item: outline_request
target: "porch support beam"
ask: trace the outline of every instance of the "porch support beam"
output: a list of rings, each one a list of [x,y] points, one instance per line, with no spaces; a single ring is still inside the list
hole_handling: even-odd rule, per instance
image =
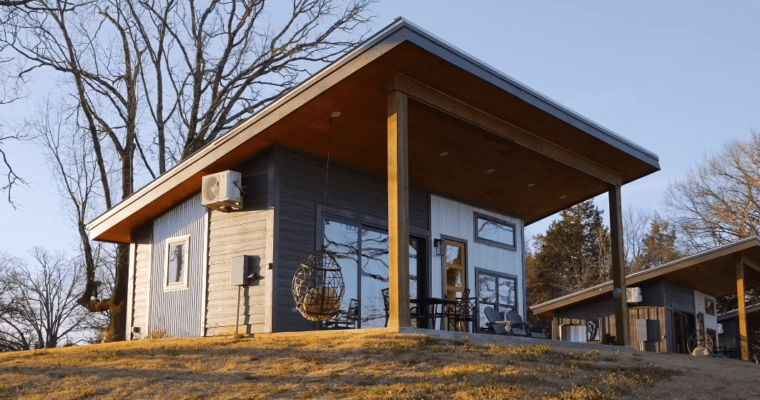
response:
[[[618,345],[631,346],[626,290],[622,217],[621,194],[621,188],[617,185],[612,185],[609,190],[610,230],[611,242],[613,293],[619,288],[618,295],[614,300],[614,304],[616,327],[616,341]]]
[[[387,133],[388,197],[389,268],[389,316],[388,327],[392,329],[411,326],[410,319],[409,264],[409,195],[408,172],[408,102],[407,95],[399,91],[389,91],[388,96]]]
[[[738,311],[739,336],[741,355],[741,359],[745,361],[749,360],[748,336],[747,329],[744,281],[744,261],[740,258],[736,264],[736,281],[737,289]]]
[[[428,86],[403,75],[397,73],[395,81],[390,90],[398,90],[423,103],[492,133],[516,143],[585,173],[609,184],[618,186],[622,186],[622,178],[620,174],[562,147],[541,138],[533,134]]]

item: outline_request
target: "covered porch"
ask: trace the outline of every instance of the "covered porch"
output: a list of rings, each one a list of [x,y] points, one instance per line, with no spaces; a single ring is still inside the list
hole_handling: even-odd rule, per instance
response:
[[[519,306],[525,318],[524,253],[523,227],[587,199],[608,192],[610,201],[614,286],[624,291],[621,186],[659,170],[657,156],[562,106],[403,19],[397,20],[361,45],[144,188],[88,225],[94,239],[129,243],[137,228],[199,191],[202,176],[243,167],[272,148],[284,147],[385,180],[387,207],[371,216],[355,212],[371,199],[356,197],[349,187],[340,210],[387,230],[389,309],[388,327],[395,329],[410,327],[409,258],[410,234],[420,234],[426,257],[433,253],[435,241],[449,239],[434,231],[432,225],[411,227],[410,200],[415,190],[430,198],[449,199],[472,207],[482,214],[497,214],[510,221],[519,235],[511,245],[523,259],[516,261],[522,271],[512,274],[521,293]],[[281,287],[290,280],[305,247],[323,245],[318,233],[321,223],[288,216],[303,230],[286,237],[283,228],[283,210],[292,193],[309,196],[309,206],[289,204],[307,216],[324,197],[295,186],[287,193],[281,189],[278,160],[271,167],[267,202],[274,210],[271,223],[271,277],[266,319],[276,332],[279,320],[291,319],[291,301]],[[626,300],[621,296],[616,303],[616,314],[626,315]],[[472,279],[479,265],[469,265],[466,271]],[[310,179],[326,181],[312,170]],[[619,344],[628,344],[628,337],[619,337]],[[364,177],[355,179],[356,185],[364,185]],[[463,225],[461,231],[474,229]],[[298,249],[288,241],[298,242]]]

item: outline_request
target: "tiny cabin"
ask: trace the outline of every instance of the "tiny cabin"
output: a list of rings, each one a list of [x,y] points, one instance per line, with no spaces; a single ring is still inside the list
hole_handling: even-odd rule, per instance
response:
[[[709,336],[713,353],[722,349],[735,349],[737,355],[741,355],[742,345],[740,339],[742,329],[745,338],[754,325],[747,323],[747,315],[742,300],[739,309],[720,317],[717,313],[716,298],[739,293],[743,301],[744,288],[760,287],[760,241],[754,236],[705,252],[668,263],[658,267],[631,274],[626,277],[628,314],[631,343],[637,349],[655,352],[689,354],[694,343],[688,342],[697,332]],[[602,343],[607,338],[618,335],[615,322],[612,283],[603,284],[531,307],[533,314],[552,318],[552,339],[581,342]],[[740,319],[744,321],[743,329],[738,326]],[[730,325],[732,315],[736,326]]]
[[[136,340],[158,330],[174,337],[194,337],[235,332],[278,332],[326,329],[325,322],[312,322],[298,313],[291,287],[296,270],[311,253],[324,248],[335,255],[346,290],[339,308],[344,313],[354,306],[359,317],[351,328],[410,327],[411,304],[422,299],[473,298],[477,304],[471,331],[486,327],[481,311],[489,306],[526,315],[524,226],[604,192],[611,194],[611,205],[619,210],[620,186],[659,170],[659,161],[654,154],[576,114],[401,18],[338,60],[88,224],[93,239],[131,244],[127,336]]]

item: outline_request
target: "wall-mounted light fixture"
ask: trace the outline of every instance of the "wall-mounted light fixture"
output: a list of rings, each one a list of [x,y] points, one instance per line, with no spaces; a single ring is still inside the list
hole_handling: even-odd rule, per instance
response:
[[[443,240],[439,238],[435,239],[434,238],[435,255],[441,255],[443,254],[443,250],[444,244]]]

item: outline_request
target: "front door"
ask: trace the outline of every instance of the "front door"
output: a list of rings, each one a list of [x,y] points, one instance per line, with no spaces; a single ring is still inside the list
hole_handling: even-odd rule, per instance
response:
[[[465,243],[446,239],[443,241],[445,246],[444,252],[445,256],[444,263],[444,292],[447,299],[454,299],[462,297],[466,286],[466,264]]]

